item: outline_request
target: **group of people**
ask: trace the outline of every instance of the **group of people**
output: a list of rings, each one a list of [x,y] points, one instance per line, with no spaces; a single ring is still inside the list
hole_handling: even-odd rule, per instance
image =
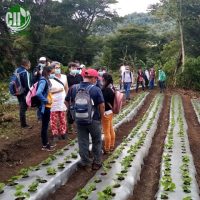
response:
[[[114,103],[115,93],[115,89],[113,85],[113,79],[111,75],[107,73],[105,69],[96,70],[91,68],[87,68],[83,65],[73,62],[68,63],[70,73],[66,74],[62,74],[61,63],[54,61],[49,63],[45,57],[40,57],[38,65],[33,71],[33,77],[31,82],[29,70],[31,66],[29,59],[23,59],[20,66],[17,69],[24,92],[17,96],[20,107],[20,117],[21,127],[30,129],[33,128],[26,123],[26,113],[27,109],[26,98],[31,86],[35,83],[37,83],[37,87],[36,96],[40,104],[38,107],[37,114],[38,120],[41,120],[41,132],[42,150],[53,151],[57,141],[68,139],[69,128],[71,129],[75,128],[77,130],[80,158],[79,167],[91,167],[95,170],[101,168],[101,159],[102,151],[106,154],[114,150],[115,142],[115,133],[113,127],[113,113],[112,108]],[[89,150],[89,135],[92,139],[92,150],[93,160],[91,160]],[[52,142],[49,141],[48,130],[50,124],[53,140]],[[104,134],[104,144],[102,144],[102,129]]]
[[[136,94],[138,91],[138,89],[140,85],[142,86],[142,90],[148,89],[152,90],[154,89],[156,74],[154,67],[152,67],[149,69],[146,68],[143,72],[142,67],[139,67],[137,73],[133,72],[130,67],[129,65],[125,64],[120,67],[120,89],[124,89],[125,90],[126,100],[129,101],[130,99],[130,95],[131,85],[132,87],[135,83],[136,84],[135,88]],[[166,75],[164,71],[163,71],[161,67],[159,70],[158,79],[158,83],[160,88],[160,92],[164,92],[166,77]]]

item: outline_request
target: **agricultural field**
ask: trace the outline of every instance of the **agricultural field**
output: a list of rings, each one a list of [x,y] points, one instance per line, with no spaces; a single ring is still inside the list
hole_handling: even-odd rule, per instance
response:
[[[87,199],[94,200],[152,200],[156,199],[187,200],[199,200],[200,168],[200,134],[199,111],[200,105],[198,94],[179,90],[167,90],[163,95],[156,90],[151,91],[141,92],[137,94],[132,92],[132,98],[130,102],[124,103],[122,111],[114,117],[114,126],[116,133],[116,147],[113,153],[108,155],[103,155],[103,167],[96,171],[92,171],[88,169],[81,169],[77,168],[77,164],[80,158],[78,152],[78,146],[75,134],[69,135],[71,140],[63,141],[58,144],[55,152],[41,152],[39,131],[41,126],[35,119],[35,110],[30,110],[28,116],[29,120],[35,127],[30,131],[21,131],[18,126],[17,105],[8,106],[8,109],[4,117],[5,121],[1,121],[0,156],[1,154],[0,165],[0,199],[4,200],[21,199],[25,199],[38,200],[42,199],[53,200],[83,200]],[[13,130],[11,134],[8,130]]]

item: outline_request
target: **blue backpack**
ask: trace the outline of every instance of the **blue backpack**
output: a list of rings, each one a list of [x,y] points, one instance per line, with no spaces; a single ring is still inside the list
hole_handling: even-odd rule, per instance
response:
[[[20,78],[20,74],[24,73],[25,72],[24,70],[18,73],[18,71],[17,73],[18,69],[16,69],[10,79],[9,88],[10,94],[14,96],[17,96],[22,94],[26,91],[25,90],[22,85],[21,82]]]
[[[89,93],[91,88],[95,85],[89,85],[89,86],[85,88],[81,88],[80,85],[77,85],[76,88],[77,92],[74,103],[73,108],[73,117],[76,123],[80,125],[89,125],[92,123],[94,112],[94,103]]]

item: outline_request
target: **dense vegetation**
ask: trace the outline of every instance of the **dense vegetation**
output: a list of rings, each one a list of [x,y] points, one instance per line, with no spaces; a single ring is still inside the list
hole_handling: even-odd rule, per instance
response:
[[[16,0],[12,1],[6,0],[1,3],[0,12],[0,62],[1,78],[6,78],[12,72],[14,67],[18,64],[20,59],[26,55],[31,61],[34,67],[39,56],[45,55],[53,60],[58,60],[65,65],[72,60],[78,60],[84,63],[88,66],[100,66],[104,65],[114,70],[118,70],[120,65],[127,61],[132,67],[136,68],[140,65],[144,67],[157,66],[162,66],[167,73],[168,77],[168,84],[171,85],[200,90],[200,86],[198,81],[200,77],[200,47],[199,35],[200,31],[200,2],[196,0],[189,1],[185,0],[180,1],[174,0],[160,0],[160,3],[150,6],[148,14],[140,13],[135,13],[128,15],[123,18],[119,17],[116,12],[110,10],[109,6],[117,1],[115,0],[63,0],[62,2],[49,0],[44,1],[36,0],[30,0],[26,1]],[[26,31],[15,34],[11,33],[5,23],[4,19],[7,9],[16,3],[20,4],[29,9],[32,18],[30,26]]]

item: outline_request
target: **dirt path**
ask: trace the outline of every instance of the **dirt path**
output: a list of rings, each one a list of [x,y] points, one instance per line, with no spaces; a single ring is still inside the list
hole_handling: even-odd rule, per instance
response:
[[[168,121],[169,119],[169,112],[171,95],[168,93],[166,93],[164,101],[163,107],[158,123],[158,127],[154,137],[153,140],[149,153],[148,157],[145,159],[140,178],[140,180],[134,188],[134,192],[132,197],[129,198],[129,200],[153,200],[158,189],[159,180],[160,176],[160,165],[163,151],[164,143],[169,123]]]
[[[188,127],[188,135],[190,144],[190,148],[193,155],[195,165],[197,173],[196,178],[198,182],[199,187],[200,185],[200,126],[198,122],[198,120],[192,105],[191,103],[190,96],[186,95],[182,95],[183,102],[185,114],[186,119]]]
[[[73,175],[72,175],[66,184],[57,190],[55,194],[51,195],[46,199],[51,200],[71,200],[81,188],[85,186],[88,181],[94,176],[95,172],[96,171],[88,171],[78,169]],[[153,98],[157,92],[156,91],[152,91],[148,96],[143,107],[141,109],[131,122],[123,124],[118,130],[116,134],[117,135],[116,140],[116,146],[118,146],[122,141],[125,135],[126,136],[127,136],[140,119],[141,119],[146,112],[149,107],[150,103],[151,103]],[[103,160],[105,160],[107,157],[108,156],[103,156]]]

